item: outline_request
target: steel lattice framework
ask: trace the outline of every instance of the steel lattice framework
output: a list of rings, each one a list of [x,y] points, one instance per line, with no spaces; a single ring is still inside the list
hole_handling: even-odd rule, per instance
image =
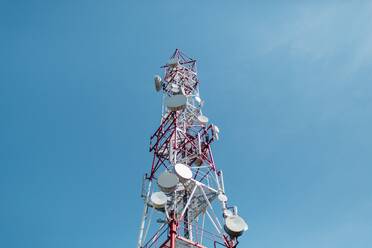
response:
[[[153,155],[152,163],[150,172],[146,173],[143,179],[142,194],[144,201],[144,209],[140,227],[138,242],[138,248],[158,247],[162,248],[187,247],[226,247],[230,248],[238,246],[238,237],[242,232],[236,235],[226,226],[227,219],[237,215],[237,208],[228,206],[225,191],[222,171],[217,169],[212,153],[211,144],[218,139],[219,133],[218,127],[212,124],[208,124],[208,119],[202,113],[203,102],[200,97],[199,90],[199,82],[197,75],[196,61],[176,49],[167,64],[161,67],[165,70],[163,80],[158,76],[154,77],[157,91],[161,91],[163,95],[162,113],[160,125],[151,137],[149,150]],[[159,185],[158,179],[163,172],[175,174],[175,164],[185,164],[192,173],[192,177],[187,180],[179,181],[176,188],[170,192],[165,192],[166,202],[160,209],[151,200],[154,193],[162,190]],[[169,107],[169,99],[177,98],[175,96],[184,97],[185,101],[173,108]]]

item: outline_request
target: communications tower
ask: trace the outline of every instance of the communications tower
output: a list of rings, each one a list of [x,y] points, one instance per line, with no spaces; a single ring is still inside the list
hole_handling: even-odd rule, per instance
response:
[[[219,138],[219,129],[216,125],[210,124],[208,119],[202,112],[203,101],[199,92],[199,81],[197,77],[196,61],[177,49],[167,63],[163,66],[164,72],[163,80],[158,74],[154,77],[155,89],[163,94],[161,122],[158,128],[150,138],[150,144],[149,151],[154,155],[150,171],[144,175],[141,195],[144,200],[144,207],[139,234],[137,248],[189,248],[193,247],[202,248],[222,247],[233,248],[238,246],[238,237],[249,228],[246,223],[238,214],[237,207],[228,205],[225,190],[222,171],[217,168],[212,155],[211,144]]]

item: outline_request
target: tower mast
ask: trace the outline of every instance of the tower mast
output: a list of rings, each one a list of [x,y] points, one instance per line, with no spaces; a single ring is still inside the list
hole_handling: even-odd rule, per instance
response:
[[[162,113],[160,125],[151,137],[149,150],[154,155],[150,171],[144,175],[141,195],[144,200],[144,207],[138,240],[137,248],[148,248],[152,247],[165,248],[172,248],[195,247],[199,248],[214,247],[223,247],[232,248],[238,246],[238,237],[249,228],[244,220],[238,215],[237,208],[229,206],[225,190],[222,171],[217,169],[212,155],[211,144],[219,138],[219,129],[216,125],[210,124],[208,118],[203,114],[202,109],[204,102],[201,98],[199,91],[199,81],[197,77],[196,61],[177,49],[163,67],[164,71],[164,79],[157,75],[154,79],[156,91],[163,93]]]

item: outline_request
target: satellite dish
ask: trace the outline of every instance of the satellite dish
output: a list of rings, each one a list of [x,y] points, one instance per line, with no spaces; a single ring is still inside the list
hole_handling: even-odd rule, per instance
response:
[[[219,133],[220,131],[217,125],[213,125],[212,127],[215,133]]]
[[[154,208],[159,209],[163,209],[165,206],[167,202],[167,196],[162,192],[153,192],[150,198],[151,202],[154,207]]]
[[[183,95],[187,95],[185,89],[185,87],[183,85],[181,88],[181,91]]]
[[[197,117],[198,121],[202,124],[207,124],[209,120],[206,116],[202,115],[201,115]]]
[[[212,125],[213,133],[213,135],[214,139],[218,141],[219,139],[219,133],[220,131],[217,125]]]
[[[202,103],[202,99],[198,96],[195,96],[195,101],[200,105]]]
[[[221,192],[218,196],[218,200],[222,202],[227,202],[228,199],[226,195],[222,193]]]
[[[185,182],[191,179],[192,177],[192,173],[191,169],[187,166],[183,164],[176,164],[174,168],[175,168],[175,173],[176,173],[178,177],[181,182]]]
[[[163,172],[159,177],[157,182],[160,189],[165,193],[170,193],[175,191],[177,187],[177,185],[179,181],[178,177],[174,174],[166,171],[167,172]]]
[[[161,77],[159,75],[155,75],[154,78],[155,87],[156,91],[160,91],[161,90],[162,82]]]
[[[232,215],[234,216],[230,216],[226,217],[225,222],[224,228],[227,233],[232,237],[237,237],[242,235],[244,231],[248,230],[248,226],[244,220],[241,217],[237,215]]]
[[[185,107],[187,100],[186,96],[182,95],[175,95],[171,96],[168,96],[165,100],[165,105],[172,111],[177,111],[182,109],[185,108]]]

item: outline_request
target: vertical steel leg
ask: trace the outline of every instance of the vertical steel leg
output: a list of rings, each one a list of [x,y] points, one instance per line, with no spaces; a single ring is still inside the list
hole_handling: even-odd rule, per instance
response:
[[[170,223],[170,248],[176,248],[176,237],[177,229],[177,225],[175,217],[175,216],[174,212],[172,215],[172,219]]]
[[[140,230],[138,238],[138,241],[137,248],[141,248],[142,247],[143,239],[143,235],[145,226],[146,216],[147,218],[148,207],[147,202],[148,202],[151,186],[151,181],[150,179],[149,183],[146,196],[144,200],[144,208],[142,217],[141,221]]]

